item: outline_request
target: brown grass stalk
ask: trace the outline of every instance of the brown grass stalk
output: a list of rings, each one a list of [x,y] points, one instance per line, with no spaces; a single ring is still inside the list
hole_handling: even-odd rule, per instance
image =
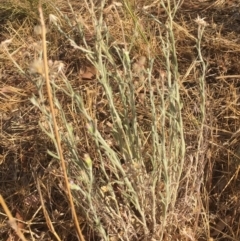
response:
[[[26,239],[21,231],[21,230],[18,226],[15,219],[12,215],[5,202],[1,194],[0,197],[0,203],[2,206],[5,212],[9,219],[9,224],[14,231],[15,231],[19,238],[23,241],[27,241],[27,239]]]
[[[55,237],[58,240],[56,241],[61,241],[60,237],[59,236],[56,232],[54,227],[52,223],[46,208],[44,202],[42,195],[41,189],[40,186],[39,180],[36,176],[35,179],[35,180],[37,184],[37,187],[40,198],[41,205],[43,210],[43,212],[47,225],[49,229]]]
[[[42,30],[43,59],[45,76],[47,92],[48,97],[49,101],[50,109],[52,116],[55,134],[57,146],[58,146],[58,152],[62,169],[64,176],[66,188],[67,193],[73,218],[78,236],[78,237],[80,241],[84,241],[85,240],[81,231],[76,212],[68,180],[67,172],[65,162],[63,155],[60,138],[58,125],[56,119],[56,115],[55,113],[53,101],[51,88],[48,70],[47,52],[46,41],[46,30],[42,9],[40,5],[39,8],[40,18]]]

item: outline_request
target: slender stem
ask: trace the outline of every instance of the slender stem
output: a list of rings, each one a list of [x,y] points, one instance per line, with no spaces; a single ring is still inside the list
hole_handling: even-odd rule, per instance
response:
[[[71,192],[66,169],[65,161],[63,155],[61,144],[58,127],[55,115],[54,105],[53,103],[51,87],[49,78],[48,67],[47,55],[46,38],[46,30],[41,6],[39,6],[39,10],[42,29],[42,36],[43,54],[44,68],[46,84],[47,92],[49,101],[50,109],[52,116],[53,123],[56,140],[58,150],[59,158],[60,156],[60,161],[64,176],[67,193],[71,208],[73,218],[77,232],[80,241],[84,241],[85,240],[82,234],[78,220]]]

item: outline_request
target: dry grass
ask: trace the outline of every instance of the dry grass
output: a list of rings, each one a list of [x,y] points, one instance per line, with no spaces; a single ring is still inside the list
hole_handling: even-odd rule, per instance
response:
[[[0,6],[0,41],[0,99],[1,128],[0,137],[0,174],[1,186],[0,191],[11,213],[6,213],[1,209],[0,240],[18,240],[19,229],[28,240],[127,240],[131,241],[178,240],[239,240],[239,195],[239,99],[239,40],[239,13],[235,11],[238,2],[206,1],[140,1],[123,0],[119,2],[103,1],[57,1],[42,3],[45,21],[40,21],[37,1],[17,1],[11,0]],[[48,27],[45,41],[43,22]],[[17,223],[12,222],[11,214],[17,219]]]

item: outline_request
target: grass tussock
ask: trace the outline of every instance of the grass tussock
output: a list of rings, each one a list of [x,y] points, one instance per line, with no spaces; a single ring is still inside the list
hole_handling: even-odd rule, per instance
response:
[[[56,240],[126,240],[130,241],[181,240],[239,240],[239,146],[239,106],[238,102],[239,86],[239,63],[238,59],[239,43],[238,13],[234,10],[236,2],[223,4],[218,1],[193,3],[189,1],[138,1],[124,0],[119,2],[105,1],[43,1],[41,7],[37,1],[16,1],[12,0],[0,5],[0,41],[0,102],[1,127],[0,150],[1,209],[1,240]]]

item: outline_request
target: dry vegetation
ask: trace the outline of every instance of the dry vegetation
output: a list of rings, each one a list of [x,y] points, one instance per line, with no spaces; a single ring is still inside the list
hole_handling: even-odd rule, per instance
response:
[[[40,17],[38,0],[0,0],[0,7],[0,161],[0,192],[11,214],[7,212],[1,199],[0,226],[0,241],[19,240],[18,234],[23,233],[26,240],[66,240],[153,241],[236,240],[240,240],[240,182],[239,178],[240,150],[239,146],[240,132],[239,84],[240,16],[238,1],[144,0],[95,1],[91,0],[43,1],[42,6],[47,32],[45,41],[44,27]]]

